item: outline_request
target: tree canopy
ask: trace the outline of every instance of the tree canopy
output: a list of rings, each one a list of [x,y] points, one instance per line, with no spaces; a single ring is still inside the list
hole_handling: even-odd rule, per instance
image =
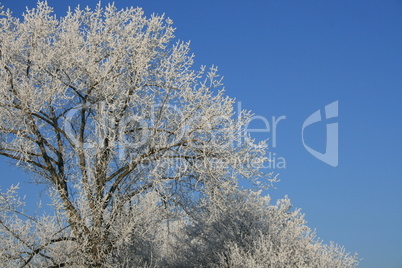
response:
[[[28,267],[62,267],[157,266],[198,265],[193,249],[185,247],[197,242],[209,255],[201,265],[212,266],[213,261],[222,266],[237,267],[238,258],[249,258],[251,242],[243,234],[243,229],[237,231],[242,235],[234,240],[228,232],[224,237],[215,237],[220,249],[216,251],[205,235],[215,229],[214,223],[202,221],[219,213],[223,215],[213,219],[220,222],[235,220],[221,208],[214,208],[221,202],[227,209],[232,195],[248,199],[235,189],[239,179],[246,179],[255,184],[266,185],[276,180],[275,174],[262,172],[261,167],[266,159],[266,143],[254,143],[244,130],[252,115],[244,110],[234,119],[233,100],[226,96],[216,67],[193,69],[193,56],[189,52],[189,43],[175,40],[172,20],[159,15],[145,16],[141,8],[128,8],[120,11],[113,5],[71,10],[63,17],[57,18],[46,2],[38,2],[37,7],[26,11],[21,21],[8,11],[3,11],[0,20],[0,154],[32,174],[35,181],[47,185],[51,198],[54,214],[39,216],[28,216],[20,209],[23,203],[17,196],[17,186],[1,193],[0,206],[1,265]],[[288,220],[294,224],[295,232],[290,239],[305,238],[296,228],[305,222]],[[260,232],[270,236],[265,227],[246,229],[255,237]],[[266,212],[257,217],[268,221],[272,209],[263,206]],[[251,213],[256,213],[263,208],[257,205]],[[285,208],[282,215],[294,215]],[[239,216],[245,223],[249,218],[245,216]],[[214,196],[226,196],[218,201]],[[254,246],[260,248],[259,239]]]

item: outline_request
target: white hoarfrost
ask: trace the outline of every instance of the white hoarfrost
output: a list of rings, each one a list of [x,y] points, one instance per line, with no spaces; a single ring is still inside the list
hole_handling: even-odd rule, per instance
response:
[[[237,179],[246,179],[255,184],[268,185],[277,178],[260,170],[266,159],[266,143],[254,143],[244,132],[252,114],[244,111],[234,119],[233,100],[225,95],[216,67],[192,69],[193,57],[189,52],[189,43],[174,40],[172,20],[156,15],[146,18],[141,8],[118,9],[113,5],[71,10],[63,17],[57,18],[46,2],[38,2],[36,8],[27,10],[20,21],[11,12],[0,9],[0,154],[33,175],[33,181],[46,184],[52,203],[46,215],[29,215],[24,213],[23,203],[17,196],[17,186],[0,194],[0,267],[167,267],[189,266],[264,267],[352,267],[356,260],[336,248],[324,246],[314,240],[298,211],[290,211],[288,198],[271,207],[256,193],[236,190]]]

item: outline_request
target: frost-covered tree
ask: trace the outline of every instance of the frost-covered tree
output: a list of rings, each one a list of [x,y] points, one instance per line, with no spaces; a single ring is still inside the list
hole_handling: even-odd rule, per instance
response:
[[[238,120],[233,119],[233,99],[224,96],[221,80],[215,67],[192,70],[193,56],[189,54],[189,43],[174,42],[172,21],[156,14],[147,19],[140,8],[117,10],[115,6],[75,9],[58,20],[46,2],[39,2],[36,8],[26,11],[21,22],[8,11],[3,12],[0,20],[0,154],[35,175],[36,182],[45,183],[52,193],[57,218],[50,220],[52,228],[48,226],[43,237],[34,237],[33,229],[47,227],[33,218],[22,224],[20,214],[8,225],[11,219],[5,216],[14,210],[13,206],[3,210],[0,224],[3,232],[12,235],[0,245],[7,254],[1,255],[14,265],[21,264],[31,265],[44,262],[53,266],[70,264],[99,267],[103,265],[113,251],[127,238],[127,234],[139,224],[137,217],[131,217],[130,208],[136,206],[142,195],[152,192],[158,193],[160,206],[173,207],[177,211],[190,208],[205,188],[216,187],[225,181],[241,177],[257,180],[264,176],[259,167],[265,159],[265,144],[258,145],[245,138],[244,127],[250,117],[249,113],[243,111]],[[10,245],[15,242],[20,246],[18,250]],[[56,255],[58,248],[67,254]],[[29,224],[23,228],[19,225]]]
[[[288,267],[292,268],[301,267],[349,268],[356,267],[358,263],[357,255],[351,255],[341,247],[333,243],[327,245],[317,238],[314,231],[307,227],[304,216],[299,209],[293,209],[289,199],[286,197],[270,205],[270,196],[261,196],[261,191],[241,190],[234,184],[225,182],[220,191],[211,191],[202,201],[198,213],[193,216],[191,222],[183,227],[180,233],[182,234],[172,247],[176,247],[180,259],[174,259],[170,267],[177,267],[177,263],[182,267],[200,267],[261,268],[266,267],[279,268]]]
[[[233,100],[225,95],[216,67],[193,69],[193,57],[189,52],[189,43],[175,41],[172,20],[156,15],[147,18],[139,7],[118,10],[113,6],[69,10],[64,17],[56,18],[46,2],[39,2],[36,8],[27,10],[20,21],[8,11],[0,12],[0,154],[32,175],[34,182],[46,184],[52,202],[50,212],[40,216],[26,214],[23,209],[24,201],[18,198],[18,187],[14,186],[0,194],[0,267],[148,267],[212,265],[212,263],[234,267],[243,261],[264,266],[267,247],[280,247],[271,254],[281,254],[280,260],[286,259],[288,248],[296,248],[298,241],[290,241],[283,247],[270,238],[271,230],[274,237],[279,237],[265,220],[271,223],[281,219],[276,210],[259,205],[262,199],[232,189],[240,178],[259,184],[268,184],[277,179],[271,174],[266,174],[260,169],[266,158],[266,143],[256,143],[247,136],[244,130],[252,115],[244,110],[234,119]],[[299,240],[299,225],[304,223],[296,217],[289,219],[289,233],[297,235],[282,238]],[[220,206],[229,206],[226,214],[219,210]],[[230,207],[242,206],[236,215]],[[251,217],[257,217],[260,221],[250,222]],[[309,244],[310,240],[302,240],[300,244]],[[331,251],[324,249],[321,257]],[[196,250],[192,245],[198,245],[202,248]],[[255,199],[257,205],[250,204]]]

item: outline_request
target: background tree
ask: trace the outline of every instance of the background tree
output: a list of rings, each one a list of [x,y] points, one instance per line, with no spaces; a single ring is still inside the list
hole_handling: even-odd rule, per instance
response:
[[[341,247],[333,243],[327,245],[317,238],[315,232],[308,227],[300,209],[293,209],[289,199],[286,197],[271,205],[269,196],[261,196],[261,191],[239,190],[237,185],[226,181],[220,191],[212,191],[202,200],[199,212],[193,216],[191,224],[184,225],[177,240],[172,245],[180,259],[173,259],[173,267],[179,264],[183,267],[271,267],[275,268],[292,267],[306,267],[349,268],[358,266],[357,255],[351,255]]]

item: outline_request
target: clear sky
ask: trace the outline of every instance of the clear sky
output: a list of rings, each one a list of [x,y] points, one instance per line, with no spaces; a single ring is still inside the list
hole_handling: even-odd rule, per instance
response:
[[[164,13],[175,22],[177,39],[192,41],[192,51],[196,56],[196,65],[217,65],[224,76],[227,93],[241,102],[241,107],[252,110],[258,117],[251,128],[264,128],[262,117],[268,119],[270,132],[255,133],[258,138],[269,138],[273,160],[277,163],[266,170],[280,173],[281,182],[266,192],[275,198],[289,196],[295,207],[301,208],[306,215],[309,227],[317,229],[318,236],[327,242],[334,241],[344,246],[349,251],[358,252],[362,260],[360,268],[402,268],[402,262],[402,31],[402,1],[398,0],[250,0],[246,1],[224,0],[204,0],[200,1],[178,0],[116,0],[117,7],[142,6],[147,14]],[[325,120],[312,124],[304,129],[304,140],[306,145],[319,152],[326,152],[326,123],[338,123],[339,130],[338,165],[334,167],[319,160],[307,151],[302,140],[302,127],[306,119],[316,111],[338,100],[338,117]],[[26,176],[9,167],[4,159],[0,159],[0,185],[3,189]],[[64,15],[67,6],[86,5],[94,7],[97,1],[66,1],[48,0],[58,15]],[[13,10],[15,15],[20,15],[27,5],[33,7],[36,1],[18,0],[2,0],[2,4]],[[287,117],[276,124],[276,139],[274,144],[272,117],[281,118]],[[32,194],[40,188],[24,185],[26,194]],[[329,137],[329,145],[337,143],[335,139]]]

